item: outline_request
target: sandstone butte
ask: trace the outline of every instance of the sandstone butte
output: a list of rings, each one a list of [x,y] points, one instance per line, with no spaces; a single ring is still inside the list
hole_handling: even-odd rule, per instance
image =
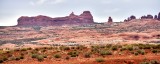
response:
[[[19,18],[18,17],[18,22],[17,26],[54,26],[69,25],[80,25],[89,24],[93,24],[94,22],[92,14],[91,15],[90,11],[84,11],[83,13],[79,15],[75,15],[73,12],[68,16],[64,17],[60,17],[52,18],[47,16],[39,15],[34,17],[22,16]]]

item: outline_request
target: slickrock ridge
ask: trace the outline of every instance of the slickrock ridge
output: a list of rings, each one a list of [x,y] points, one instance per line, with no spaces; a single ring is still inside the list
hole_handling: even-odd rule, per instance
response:
[[[76,15],[72,12],[69,16],[63,17],[59,17],[53,18],[46,16],[41,15],[33,17],[31,17],[23,16],[18,19],[18,25],[16,26],[54,26],[69,25],[78,25],[89,24],[93,24],[94,22],[93,17],[90,12],[91,11],[84,11],[82,14],[78,15]]]

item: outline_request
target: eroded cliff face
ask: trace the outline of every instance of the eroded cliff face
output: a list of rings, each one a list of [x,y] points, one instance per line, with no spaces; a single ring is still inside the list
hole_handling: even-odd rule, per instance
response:
[[[89,24],[93,24],[94,22],[93,17],[90,12],[91,11],[84,11],[82,14],[78,15],[76,15],[72,12],[69,16],[63,17],[61,17],[53,18],[41,15],[33,17],[31,17],[23,16],[18,19],[18,23],[17,26],[54,26],[69,25],[78,25]]]

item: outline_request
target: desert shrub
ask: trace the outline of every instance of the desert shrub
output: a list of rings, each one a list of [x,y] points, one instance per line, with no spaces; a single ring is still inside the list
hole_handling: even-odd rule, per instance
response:
[[[160,62],[156,60],[152,60],[151,59],[150,64],[160,64]]]
[[[16,61],[20,60],[20,57],[16,57],[15,60],[18,60]]]
[[[103,45],[101,45],[100,48],[105,48],[105,46]]]
[[[160,62],[156,60],[150,60],[152,61],[147,61],[149,62],[145,61],[140,63],[141,64],[160,64]]]
[[[32,54],[32,58],[37,58],[38,54]]]
[[[60,46],[59,48],[62,50],[70,50],[70,48],[65,46]]]
[[[142,62],[139,64],[151,64],[148,62]]]
[[[125,49],[127,48],[123,47],[119,50],[122,51],[127,50]]]
[[[108,44],[104,47],[109,48],[110,48],[114,45],[111,44]]]
[[[27,51],[27,48],[22,48],[21,51]]]
[[[35,51],[39,51],[39,49],[37,48],[35,48]]]
[[[76,49],[83,50],[85,47],[82,45],[78,46],[77,45]]]
[[[133,50],[133,47],[131,46],[127,48],[130,52],[131,51]]]
[[[138,53],[144,55],[145,54],[145,50],[137,50]]]
[[[47,55],[43,55],[44,58],[47,58]]]
[[[155,49],[154,50],[153,48],[152,53],[157,53],[159,51]]]
[[[117,50],[118,48],[118,46],[114,46],[113,45],[112,50]]]
[[[5,56],[3,56],[2,60],[3,58],[3,61],[5,61],[9,59]]]
[[[106,60],[102,58],[96,58],[96,60],[95,58],[96,62],[104,62]]]
[[[55,53],[54,58],[61,58],[61,55],[60,54],[56,54]]]
[[[26,49],[28,50],[32,50],[32,48],[30,47],[28,48]]]
[[[65,59],[68,60],[71,58],[68,56],[66,56]]]
[[[91,50],[93,53],[100,52],[100,47],[98,46],[92,46]]]
[[[71,47],[71,49],[75,49],[75,47]]]
[[[91,57],[91,53],[88,53],[88,52],[84,54],[85,59],[86,58],[90,58]]]
[[[14,51],[12,51],[6,51],[6,53],[10,53]]]
[[[102,50],[101,52],[100,50],[100,55],[104,56],[105,55],[112,55],[112,53],[113,52],[109,51]]]
[[[144,45],[144,49],[151,49],[151,46],[150,45],[146,45],[145,47]]]
[[[38,61],[43,61],[44,59],[43,55],[38,55],[37,57]]]
[[[0,59],[0,63],[3,63],[5,61],[2,59]]]
[[[136,52],[133,54],[137,56],[138,54],[138,52]]]
[[[68,55],[72,56],[70,57],[75,57],[79,55],[79,52],[77,51],[70,51],[72,52],[68,52]]]
[[[24,59],[24,56],[20,56],[20,59]]]

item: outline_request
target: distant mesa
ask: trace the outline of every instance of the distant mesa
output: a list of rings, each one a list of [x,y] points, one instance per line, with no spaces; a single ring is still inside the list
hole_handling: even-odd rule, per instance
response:
[[[93,17],[90,12],[91,11],[84,11],[83,13],[79,15],[75,15],[73,11],[69,16],[63,17],[59,17],[53,18],[46,16],[41,15],[33,17],[22,16],[18,19],[18,23],[17,26],[54,26],[69,25],[80,25],[89,24],[93,24],[94,22]]]
[[[142,16],[141,17],[140,19],[143,19],[141,20],[145,19],[149,19],[160,20],[160,11],[158,15],[151,16],[153,15],[150,14]],[[125,19],[124,22],[126,22],[130,21],[137,18],[136,17],[136,16],[133,15],[129,17],[127,18],[129,19]]]

